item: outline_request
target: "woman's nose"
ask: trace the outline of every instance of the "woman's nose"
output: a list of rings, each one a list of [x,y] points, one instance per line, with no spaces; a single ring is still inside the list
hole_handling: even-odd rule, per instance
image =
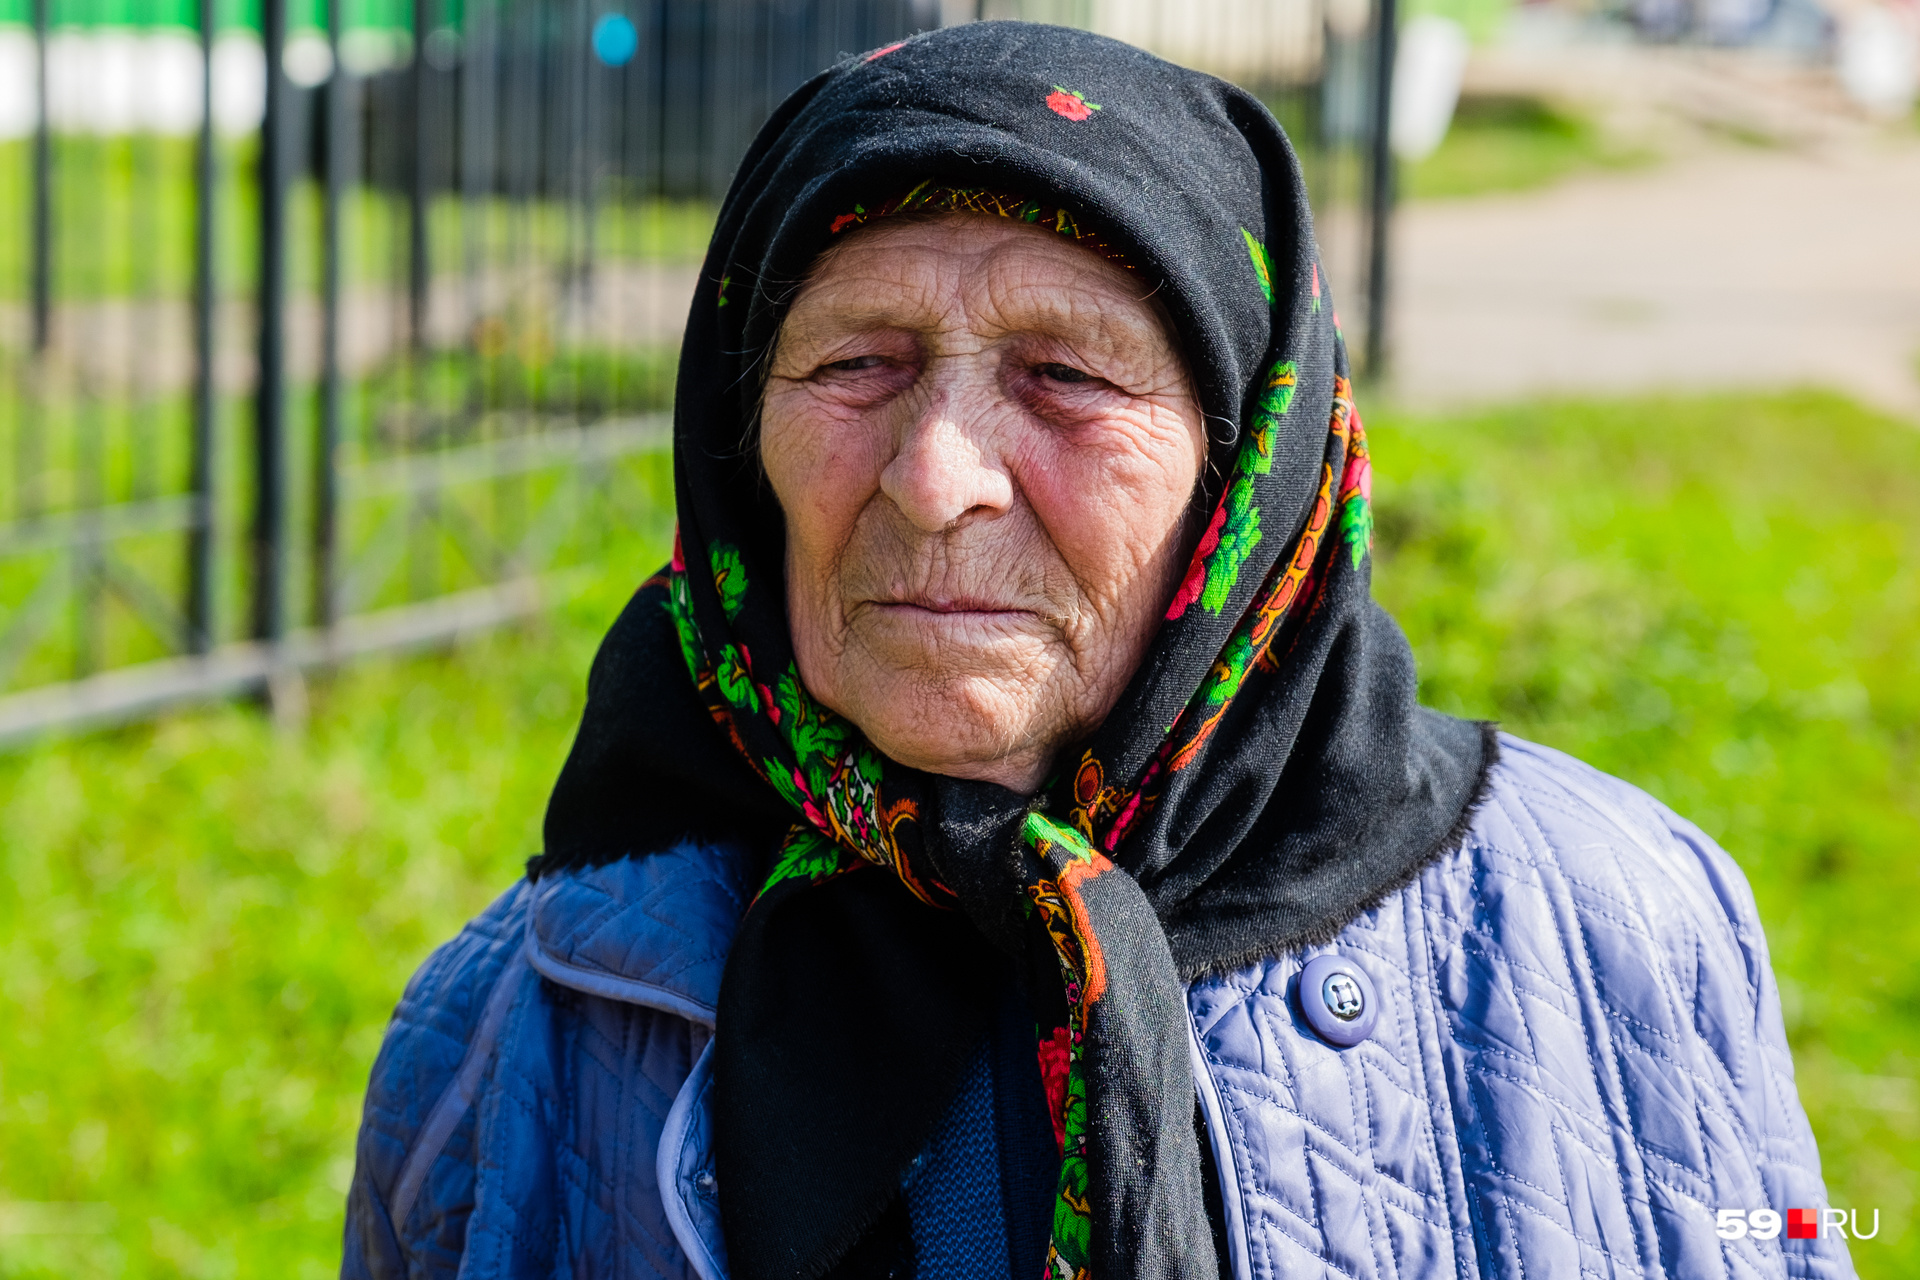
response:
[[[913,525],[929,534],[956,527],[974,518],[999,514],[1011,506],[1013,484],[991,444],[989,425],[994,409],[989,396],[952,388],[934,396],[906,429],[897,452],[881,474],[881,490]]]

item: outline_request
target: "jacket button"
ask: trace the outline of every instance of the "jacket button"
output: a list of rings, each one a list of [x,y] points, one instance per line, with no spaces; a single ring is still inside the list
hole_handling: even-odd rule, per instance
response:
[[[1377,1022],[1379,1010],[1375,989],[1365,970],[1349,958],[1324,953],[1308,961],[1298,977],[1297,998],[1302,1015],[1320,1037],[1338,1047],[1351,1047],[1368,1037]]]

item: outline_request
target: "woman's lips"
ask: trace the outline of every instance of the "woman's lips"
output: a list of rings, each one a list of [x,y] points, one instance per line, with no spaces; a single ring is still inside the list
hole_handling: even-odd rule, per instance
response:
[[[1045,626],[1038,610],[995,602],[965,599],[932,601],[869,601],[849,620],[858,625],[858,614],[866,614],[866,625],[882,633],[890,632],[899,638],[914,636],[930,642],[939,637],[938,643],[997,642],[1017,636],[1030,636]]]
[[[914,611],[940,615],[995,615],[1034,612],[1017,606],[975,599],[935,600],[882,600],[871,602],[880,608]]]

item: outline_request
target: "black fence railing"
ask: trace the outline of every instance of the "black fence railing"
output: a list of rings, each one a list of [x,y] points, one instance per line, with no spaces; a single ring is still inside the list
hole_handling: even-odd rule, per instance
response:
[[[299,671],[376,649],[438,642],[539,608],[559,577],[604,558],[609,530],[672,519],[666,432],[677,346],[716,203],[758,125],[787,92],[836,59],[948,21],[1015,15],[1094,26],[1247,82],[1275,106],[1307,161],[1332,286],[1367,335],[1380,331],[1390,173],[1375,121],[1383,119],[1393,0],[1235,0],[970,3],[936,0],[423,0],[384,27],[326,0],[290,30],[288,0],[265,0],[259,31],[216,28],[213,0],[189,0],[197,28],[90,27],[66,21],[55,0],[30,0],[29,24],[0,30],[0,63],[26,45],[33,101],[17,137],[0,102],[0,742],[63,726],[124,719],[179,700],[261,689],[296,694]],[[86,88],[114,58],[137,69],[145,95],[103,100]],[[1258,29],[1215,30],[1228,8],[1259,16]]]

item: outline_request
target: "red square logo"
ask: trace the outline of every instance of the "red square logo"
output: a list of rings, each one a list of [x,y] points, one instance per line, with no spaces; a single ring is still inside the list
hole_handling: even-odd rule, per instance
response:
[[[1818,1238],[1820,1219],[1820,1212],[1816,1209],[1793,1208],[1788,1211],[1787,1236],[1791,1239],[1809,1239]]]

